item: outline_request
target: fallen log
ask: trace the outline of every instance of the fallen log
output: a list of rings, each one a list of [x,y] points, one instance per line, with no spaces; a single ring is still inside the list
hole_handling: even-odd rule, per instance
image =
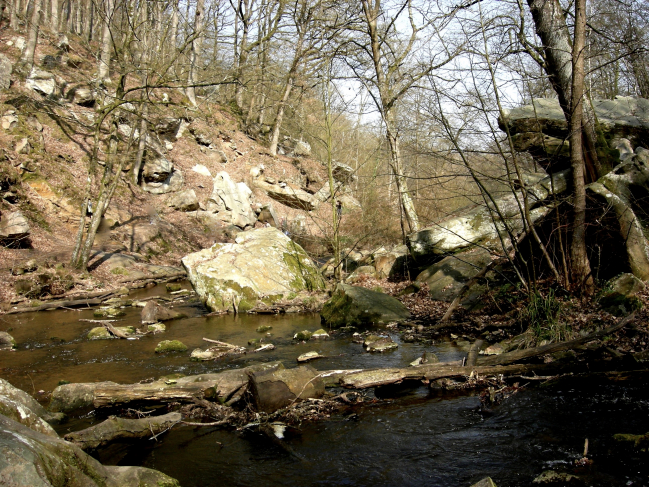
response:
[[[191,402],[196,397],[203,397],[216,399],[217,394],[215,389],[217,382],[213,380],[204,382],[179,384],[175,383],[168,384],[163,381],[158,381],[147,384],[107,385],[94,389],[93,407],[118,406],[133,402],[165,403],[174,402]]]
[[[102,303],[102,299],[96,298],[91,299],[87,299],[63,301],[55,301],[34,307],[20,308],[8,311],[6,314],[14,314],[31,312],[67,308],[86,307],[97,306]]]
[[[84,450],[93,450],[102,447],[119,440],[145,439],[154,437],[165,431],[170,429],[176,424],[182,421],[181,413],[173,412],[161,416],[141,418],[142,419],[128,419],[112,416],[103,422],[80,431],[69,433],[64,436],[64,439],[75,444]]]
[[[177,402],[194,402],[198,398],[205,398],[213,401],[232,402],[235,395],[248,384],[248,372],[283,369],[281,362],[269,362],[238,369],[227,370],[217,373],[196,375],[183,377],[176,380],[160,380],[149,383],[123,384],[118,384],[111,382],[65,384],[57,387],[52,393],[52,400],[50,407],[53,411],[70,413],[77,412],[85,412],[90,408],[121,406],[134,402],[141,402],[153,405],[162,403]]]
[[[556,364],[517,364],[505,366],[470,367],[454,365],[450,366],[443,364],[426,365],[401,369],[379,369],[359,372],[345,375],[340,378],[340,385],[346,388],[355,389],[360,389],[383,386],[398,383],[404,380],[435,380],[445,378],[455,378],[479,375],[487,376],[498,375],[517,375],[534,373],[557,368]]]
[[[508,364],[534,357],[572,349],[578,346],[614,333],[635,320],[636,311],[623,319],[617,324],[605,329],[574,340],[554,343],[538,347],[523,349],[479,359],[477,363],[481,366],[488,366]]]

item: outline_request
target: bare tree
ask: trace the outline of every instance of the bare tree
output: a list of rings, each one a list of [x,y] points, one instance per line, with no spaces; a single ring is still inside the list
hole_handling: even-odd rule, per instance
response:
[[[195,93],[196,73],[201,53],[203,39],[204,37],[203,33],[205,8],[204,9],[205,0],[197,0],[195,12],[194,27],[194,38],[192,41],[191,46],[188,78],[186,92],[188,98],[191,104],[196,108],[197,104]]]
[[[112,44],[111,24],[115,8],[114,7],[114,0],[104,0],[104,8],[102,14],[102,35],[98,68],[97,83],[100,85],[110,84],[110,64]]]
[[[402,208],[410,230],[414,232],[420,230],[420,223],[414,203],[408,189],[406,173],[400,147],[400,138],[397,122],[397,114],[400,102],[407,92],[428,74],[443,66],[455,57],[456,53],[443,49],[441,61],[437,62],[433,58],[419,63],[415,60],[415,50],[421,43],[432,43],[435,32],[440,32],[451,17],[451,14],[429,18],[429,11],[415,11],[414,0],[403,0],[397,4],[392,17],[385,11],[380,0],[361,0],[363,26],[360,37],[354,42],[372,67],[364,73],[365,61],[352,67],[358,77],[368,89],[384,124],[390,155],[390,164]]]

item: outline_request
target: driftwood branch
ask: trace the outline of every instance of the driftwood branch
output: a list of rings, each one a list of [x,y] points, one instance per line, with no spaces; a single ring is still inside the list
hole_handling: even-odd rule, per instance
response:
[[[210,343],[213,343],[223,347],[234,349],[238,349],[243,348],[238,346],[224,342],[223,342],[216,340],[205,338],[202,339]]]
[[[120,331],[111,324],[106,322],[102,323],[102,325],[107,329],[110,334],[118,338],[125,339],[129,337]]]

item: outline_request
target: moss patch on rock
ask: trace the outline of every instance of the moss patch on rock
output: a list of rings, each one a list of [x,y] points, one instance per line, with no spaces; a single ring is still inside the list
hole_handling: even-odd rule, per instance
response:
[[[183,352],[188,350],[187,346],[178,340],[164,340],[157,344],[155,349],[155,353]]]

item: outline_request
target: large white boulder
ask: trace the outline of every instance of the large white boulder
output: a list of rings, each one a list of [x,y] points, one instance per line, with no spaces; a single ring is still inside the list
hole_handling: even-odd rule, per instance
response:
[[[323,289],[325,284],[317,267],[302,248],[273,226],[239,233],[234,244],[217,243],[210,248],[185,256],[182,263],[194,288],[199,296],[211,310],[243,312],[251,309],[260,301],[271,303],[290,293],[302,291]]]

